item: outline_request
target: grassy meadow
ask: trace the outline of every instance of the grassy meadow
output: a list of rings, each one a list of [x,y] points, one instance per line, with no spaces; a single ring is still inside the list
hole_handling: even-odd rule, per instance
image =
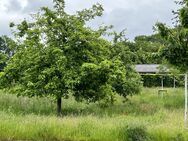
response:
[[[184,129],[184,92],[183,88],[172,89],[168,88],[168,93],[163,98],[157,94],[158,88],[143,88],[141,94],[130,97],[125,102],[121,97],[117,97],[115,104],[108,107],[102,107],[99,103],[92,104],[78,103],[73,99],[63,100],[63,117],[56,117],[56,105],[54,100],[50,98],[32,98],[20,97],[18,98],[14,95],[8,94],[0,90],[0,140],[4,141],[23,140],[52,141],[188,141],[188,129]]]

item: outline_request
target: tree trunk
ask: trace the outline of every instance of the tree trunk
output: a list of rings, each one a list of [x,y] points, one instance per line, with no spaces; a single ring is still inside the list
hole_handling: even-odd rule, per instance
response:
[[[57,98],[57,116],[61,116],[62,114],[62,101],[61,97],[59,98]]]

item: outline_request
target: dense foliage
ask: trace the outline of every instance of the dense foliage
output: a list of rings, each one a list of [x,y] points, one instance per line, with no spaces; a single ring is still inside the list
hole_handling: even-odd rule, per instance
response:
[[[187,21],[188,13],[188,1],[186,0],[185,0],[178,2],[183,6],[177,12],[173,12],[176,14],[177,20],[178,21],[176,26],[174,27],[176,28],[171,28],[162,23],[157,23],[156,26],[161,36],[167,41],[164,48],[162,48],[161,52],[161,56],[165,58],[169,63],[177,67],[183,71],[187,71],[188,69],[188,28],[188,19]]]
[[[61,98],[68,98],[71,94],[78,100],[85,100],[89,102],[95,102],[104,99],[109,103],[109,99],[113,104],[113,95],[118,94],[124,96],[131,95],[139,92],[140,86],[140,79],[138,75],[132,67],[132,60],[127,61],[122,59],[120,53],[122,52],[115,52],[115,46],[118,46],[118,42],[111,43],[102,38],[102,34],[107,31],[107,27],[101,28],[98,30],[93,30],[87,27],[86,26],[86,22],[96,17],[102,15],[103,10],[102,6],[98,4],[93,6],[91,9],[85,9],[74,15],[67,14],[64,10],[64,0],[54,0],[54,8],[50,9],[46,7],[41,8],[41,11],[34,15],[34,19],[30,22],[26,20],[17,25],[11,22],[11,27],[13,27],[15,31],[15,36],[19,44],[16,54],[12,57],[4,71],[1,75],[1,82],[4,87],[10,87],[15,86],[14,91],[19,95],[27,96],[31,97],[36,96],[54,96],[57,100],[58,113],[60,114],[61,110]]]
[[[159,34],[152,34],[154,35],[145,36],[147,35],[142,35],[135,37],[134,41],[132,42],[128,41],[123,45],[127,46],[134,55],[135,56],[134,59],[131,59],[137,64],[160,64],[162,63],[162,59],[161,58],[158,54],[159,49],[164,46],[165,40],[161,38]]]

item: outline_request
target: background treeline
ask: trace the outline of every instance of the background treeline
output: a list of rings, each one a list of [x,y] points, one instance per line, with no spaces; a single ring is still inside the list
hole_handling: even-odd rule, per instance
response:
[[[125,63],[128,59],[128,58],[132,60],[134,63],[135,64],[165,64],[165,60],[159,55],[160,50],[165,47],[166,41],[158,34],[155,34],[151,35],[147,35],[149,36],[143,35],[135,37],[134,41],[129,41],[127,40],[123,42],[122,41],[124,52],[122,50],[122,55],[125,59],[124,58]],[[176,82],[175,83],[176,87],[179,87],[184,86],[184,76],[181,76],[177,75],[177,70],[173,68],[170,68],[170,73],[173,75],[162,75],[164,76],[158,75],[144,75],[142,76],[143,86],[146,87],[160,87],[161,85],[161,79],[163,79],[164,87],[174,87],[174,77]]]
[[[163,78],[163,86],[166,87],[180,87],[184,86],[184,77],[183,75],[179,76],[174,76],[166,75],[162,76],[158,75],[144,75],[142,76],[143,86],[146,87],[160,87],[162,86],[162,82],[161,82]],[[174,81],[175,78],[175,83]]]
[[[118,55],[123,61],[125,65],[129,62],[129,64],[163,64],[164,59],[163,61],[159,55],[159,50],[165,46],[165,42],[161,37],[160,35],[156,34],[148,36],[144,35],[143,35],[135,37],[134,41],[125,40],[121,41],[117,44],[113,45],[115,46],[112,54],[111,57],[116,56]],[[6,36],[1,36],[0,39],[0,70],[2,71],[4,67],[5,67],[8,60],[13,56],[16,51],[17,46],[14,40]],[[161,86],[161,76],[157,75],[144,75],[146,76],[142,76],[143,86],[148,87],[157,87]],[[165,75],[167,76],[163,76],[164,82],[164,86],[167,87],[173,87],[174,85],[174,76]],[[176,86],[183,86],[183,76],[175,76],[176,80]],[[114,34],[115,38],[117,37]]]

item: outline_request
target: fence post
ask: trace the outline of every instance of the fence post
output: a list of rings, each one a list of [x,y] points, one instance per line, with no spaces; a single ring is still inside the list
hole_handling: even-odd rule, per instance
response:
[[[188,102],[188,97],[187,88],[188,84],[187,86],[188,80],[188,73],[186,73],[185,76],[185,116],[184,114],[185,118],[184,116],[185,124],[185,128],[187,128],[187,120],[188,108],[188,104],[187,106]]]

